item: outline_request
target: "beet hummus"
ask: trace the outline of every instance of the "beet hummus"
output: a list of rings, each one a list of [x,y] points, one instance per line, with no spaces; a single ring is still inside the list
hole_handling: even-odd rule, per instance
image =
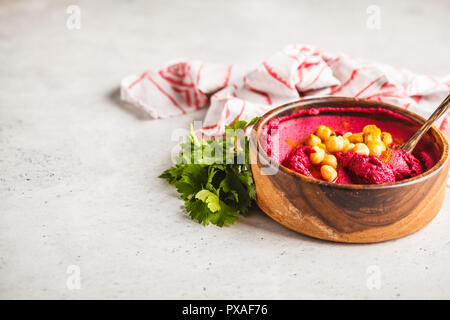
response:
[[[417,130],[418,124],[408,118],[384,108],[318,108],[302,110],[292,115],[271,119],[264,128],[261,143],[267,154],[278,163],[305,176],[335,183],[348,184],[382,184],[396,182],[416,176],[430,169],[438,161],[440,154],[428,137],[422,138],[412,154],[398,148]]]

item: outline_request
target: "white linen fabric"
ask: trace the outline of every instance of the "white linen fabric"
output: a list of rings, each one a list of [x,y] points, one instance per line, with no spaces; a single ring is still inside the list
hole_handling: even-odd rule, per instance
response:
[[[408,109],[427,118],[450,91],[450,75],[438,78],[427,75],[417,75],[407,70],[401,70],[388,65],[351,57],[345,54],[333,54],[310,45],[292,44],[263,61],[254,69],[208,63],[196,60],[189,60],[174,62],[158,70],[149,70],[140,74],[126,76],[121,83],[121,99],[142,110],[157,119],[180,115],[209,106],[201,131],[206,136],[222,135],[225,126],[239,119],[252,119],[281,104],[300,99],[323,96],[342,96],[363,98],[386,102]],[[450,116],[447,114],[440,119],[437,126],[450,138]]]

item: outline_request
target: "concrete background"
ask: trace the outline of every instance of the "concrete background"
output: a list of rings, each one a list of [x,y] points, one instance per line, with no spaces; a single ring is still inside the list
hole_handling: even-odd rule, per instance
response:
[[[359,299],[450,298],[450,212],[449,191],[442,211],[430,225],[416,234],[391,242],[369,245],[342,245],[313,240],[290,231],[272,221],[256,209],[229,228],[204,227],[187,218],[175,191],[156,176],[170,165],[171,132],[203,117],[205,110],[183,117],[154,121],[126,110],[117,98],[118,83],[123,76],[158,66],[174,58],[191,57],[215,62],[255,64],[288,43],[310,43],[331,51],[340,51],[434,75],[448,74],[450,68],[449,1],[180,1],[29,1],[5,0],[0,2],[0,298],[59,298],[68,299],[91,298],[290,298],[355,298]],[[81,30],[68,30],[66,7],[72,4],[81,7]],[[378,5],[381,10],[381,30],[371,30],[366,27],[368,5]],[[71,280],[71,265],[81,272],[81,288],[72,290],[66,283]]]

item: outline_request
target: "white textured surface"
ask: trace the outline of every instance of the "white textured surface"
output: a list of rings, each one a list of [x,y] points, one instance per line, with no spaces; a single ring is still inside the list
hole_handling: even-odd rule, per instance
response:
[[[441,212],[431,224],[416,234],[399,240],[373,245],[342,245],[313,240],[284,229],[257,210],[230,228],[204,227],[187,219],[174,190],[155,177],[170,164],[170,133],[177,128],[186,128],[192,119],[202,119],[204,111],[182,117],[156,121],[145,119],[126,110],[117,101],[117,86],[123,76],[180,57],[194,57],[214,62],[255,63],[288,43],[295,42],[311,43],[330,50],[344,52],[408,68],[416,72],[441,75],[449,72],[449,1],[341,1],[327,4],[315,1],[120,1],[9,1],[0,3],[0,298],[370,298],[450,298],[450,212],[449,194]],[[81,9],[81,30],[68,31],[66,27],[66,6],[77,3]],[[380,5],[382,19],[381,30],[369,30],[365,26],[369,4]],[[78,265],[81,269],[81,290],[69,290],[66,286],[68,265]],[[381,288],[369,291],[367,267],[377,265],[381,271]]]

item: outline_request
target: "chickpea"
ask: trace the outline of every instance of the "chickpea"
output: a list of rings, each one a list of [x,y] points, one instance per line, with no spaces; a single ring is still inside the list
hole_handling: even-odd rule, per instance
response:
[[[377,136],[381,135],[381,130],[375,125],[366,125],[363,129],[363,134],[366,135],[372,135]]]
[[[317,136],[313,134],[310,134],[307,139],[306,138],[305,144],[312,147],[317,145],[321,143],[322,142],[320,138]]]
[[[324,180],[330,182],[334,181],[337,177],[337,171],[331,166],[327,165],[323,165],[321,168],[321,174]]]
[[[320,143],[316,146],[324,150],[325,151],[326,151],[326,147],[324,143]]]
[[[316,131],[316,135],[323,141],[325,141],[329,139],[332,134],[332,130],[328,127],[324,125],[321,125],[317,127]]]
[[[342,152],[347,153],[345,152],[349,152],[353,150],[355,146],[355,144],[351,143],[350,143],[346,145],[342,151]]]
[[[325,144],[328,152],[332,153],[334,152],[338,152],[342,151],[345,145],[344,138],[341,136],[333,136],[329,138],[329,139]]]
[[[368,147],[363,143],[357,143],[353,149],[352,151],[359,154],[366,155],[368,156],[370,153],[370,151]]]
[[[343,137],[345,138],[349,138],[352,134],[352,132],[347,132],[345,133],[344,133]]]
[[[314,146],[313,148],[315,151],[315,152],[310,154],[310,159],[311,163],[317,165],[321,163],[324,159],[325,155],[325,151],[319,147],[318,146]]]
[[[387,132],[382,132],[381,135],[381,139],[385,145],[386,147],[393,143],[393,139],[391,134]]]
[[[345,147],[351,143],[348,138],[347,138],[343,136],[344,140],[344,150],[345,148]]]
[[[367,145],[370,151],[369,155],[372,156],[380,156],[386,149],[386,147],[384,143],[380,141],[370,141]]]
[[[372,134],[368,134],[364,136],[364,141],[367,145],[370,142],[382,142],[381,139],[381,134],[379,135]]]
[[[352,143],[362,143],[364,141],[363,134],[361,133],[355,133],[357,134],[353,134],[348,137],[349,141]]]
[[[324,157],[324,158],[321,163],[323,165],[328,165],[336,169],[337,167],[337,159],[334,155],[328,154],[327,153]]]

